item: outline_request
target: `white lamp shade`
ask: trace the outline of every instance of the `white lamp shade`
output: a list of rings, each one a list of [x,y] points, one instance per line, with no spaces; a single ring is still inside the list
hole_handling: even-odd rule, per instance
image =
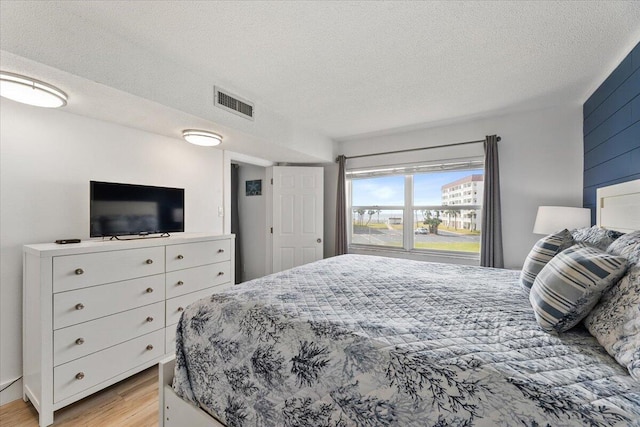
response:
[[[571,229],[591,226],[591,211],[587,208],[582,208],[555,206],[540,206],[538,209],[535,223],[533,233],[538,234],[550,234],[565,229]]]
[[[196,145],[205,146],[216,146],[222,142],[223,136],[208,131],[191,129],[183,130],[183,137],[186,141]]]
[[[63,107],[67,102],[67,95],[59,89],[53,86],[35,79],[15,74],[2,71],[0,74],[0,96],[9,99],[26,104],[40,107],[51,108]]]

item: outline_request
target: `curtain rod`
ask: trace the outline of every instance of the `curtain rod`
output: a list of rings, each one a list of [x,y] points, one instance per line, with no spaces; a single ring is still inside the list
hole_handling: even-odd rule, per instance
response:
[[[402,153],[418,151],[431,149],[438,148],[448,147],[471,144],[480,143],[486,142],[484,138],[483,140],[479,140],[463,142],[447,144],[425,147],[384,152],[375,153],[367,154],[345,157],[345,159],[351,159],[368,157],[381,155]],[[497,141],[501,141],[501,136],[497,136]],[[336,162],[338,162],[338,158],[336,158]]]

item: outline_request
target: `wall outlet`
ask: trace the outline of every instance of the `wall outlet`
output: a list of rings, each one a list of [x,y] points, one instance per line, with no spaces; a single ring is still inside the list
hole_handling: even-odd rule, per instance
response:
[[[218,216],[220,217],[224,217],[224,210],[222,206],[219,206],[218,209]]]

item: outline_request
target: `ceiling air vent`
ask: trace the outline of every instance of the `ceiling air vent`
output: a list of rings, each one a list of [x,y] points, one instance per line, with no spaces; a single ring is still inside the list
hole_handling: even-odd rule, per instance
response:
[[[235,95],[230,94],[228,91],[214,86],[214,104],[216,106],[243,117],[250,120],[254,120],[254,104]]]

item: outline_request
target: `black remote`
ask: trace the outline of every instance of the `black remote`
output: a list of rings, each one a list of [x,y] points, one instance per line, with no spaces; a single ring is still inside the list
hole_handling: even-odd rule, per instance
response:
[[[56,244],[66,244],[79,243],[82,241],[79,239],[60,239],[55,241]]]

